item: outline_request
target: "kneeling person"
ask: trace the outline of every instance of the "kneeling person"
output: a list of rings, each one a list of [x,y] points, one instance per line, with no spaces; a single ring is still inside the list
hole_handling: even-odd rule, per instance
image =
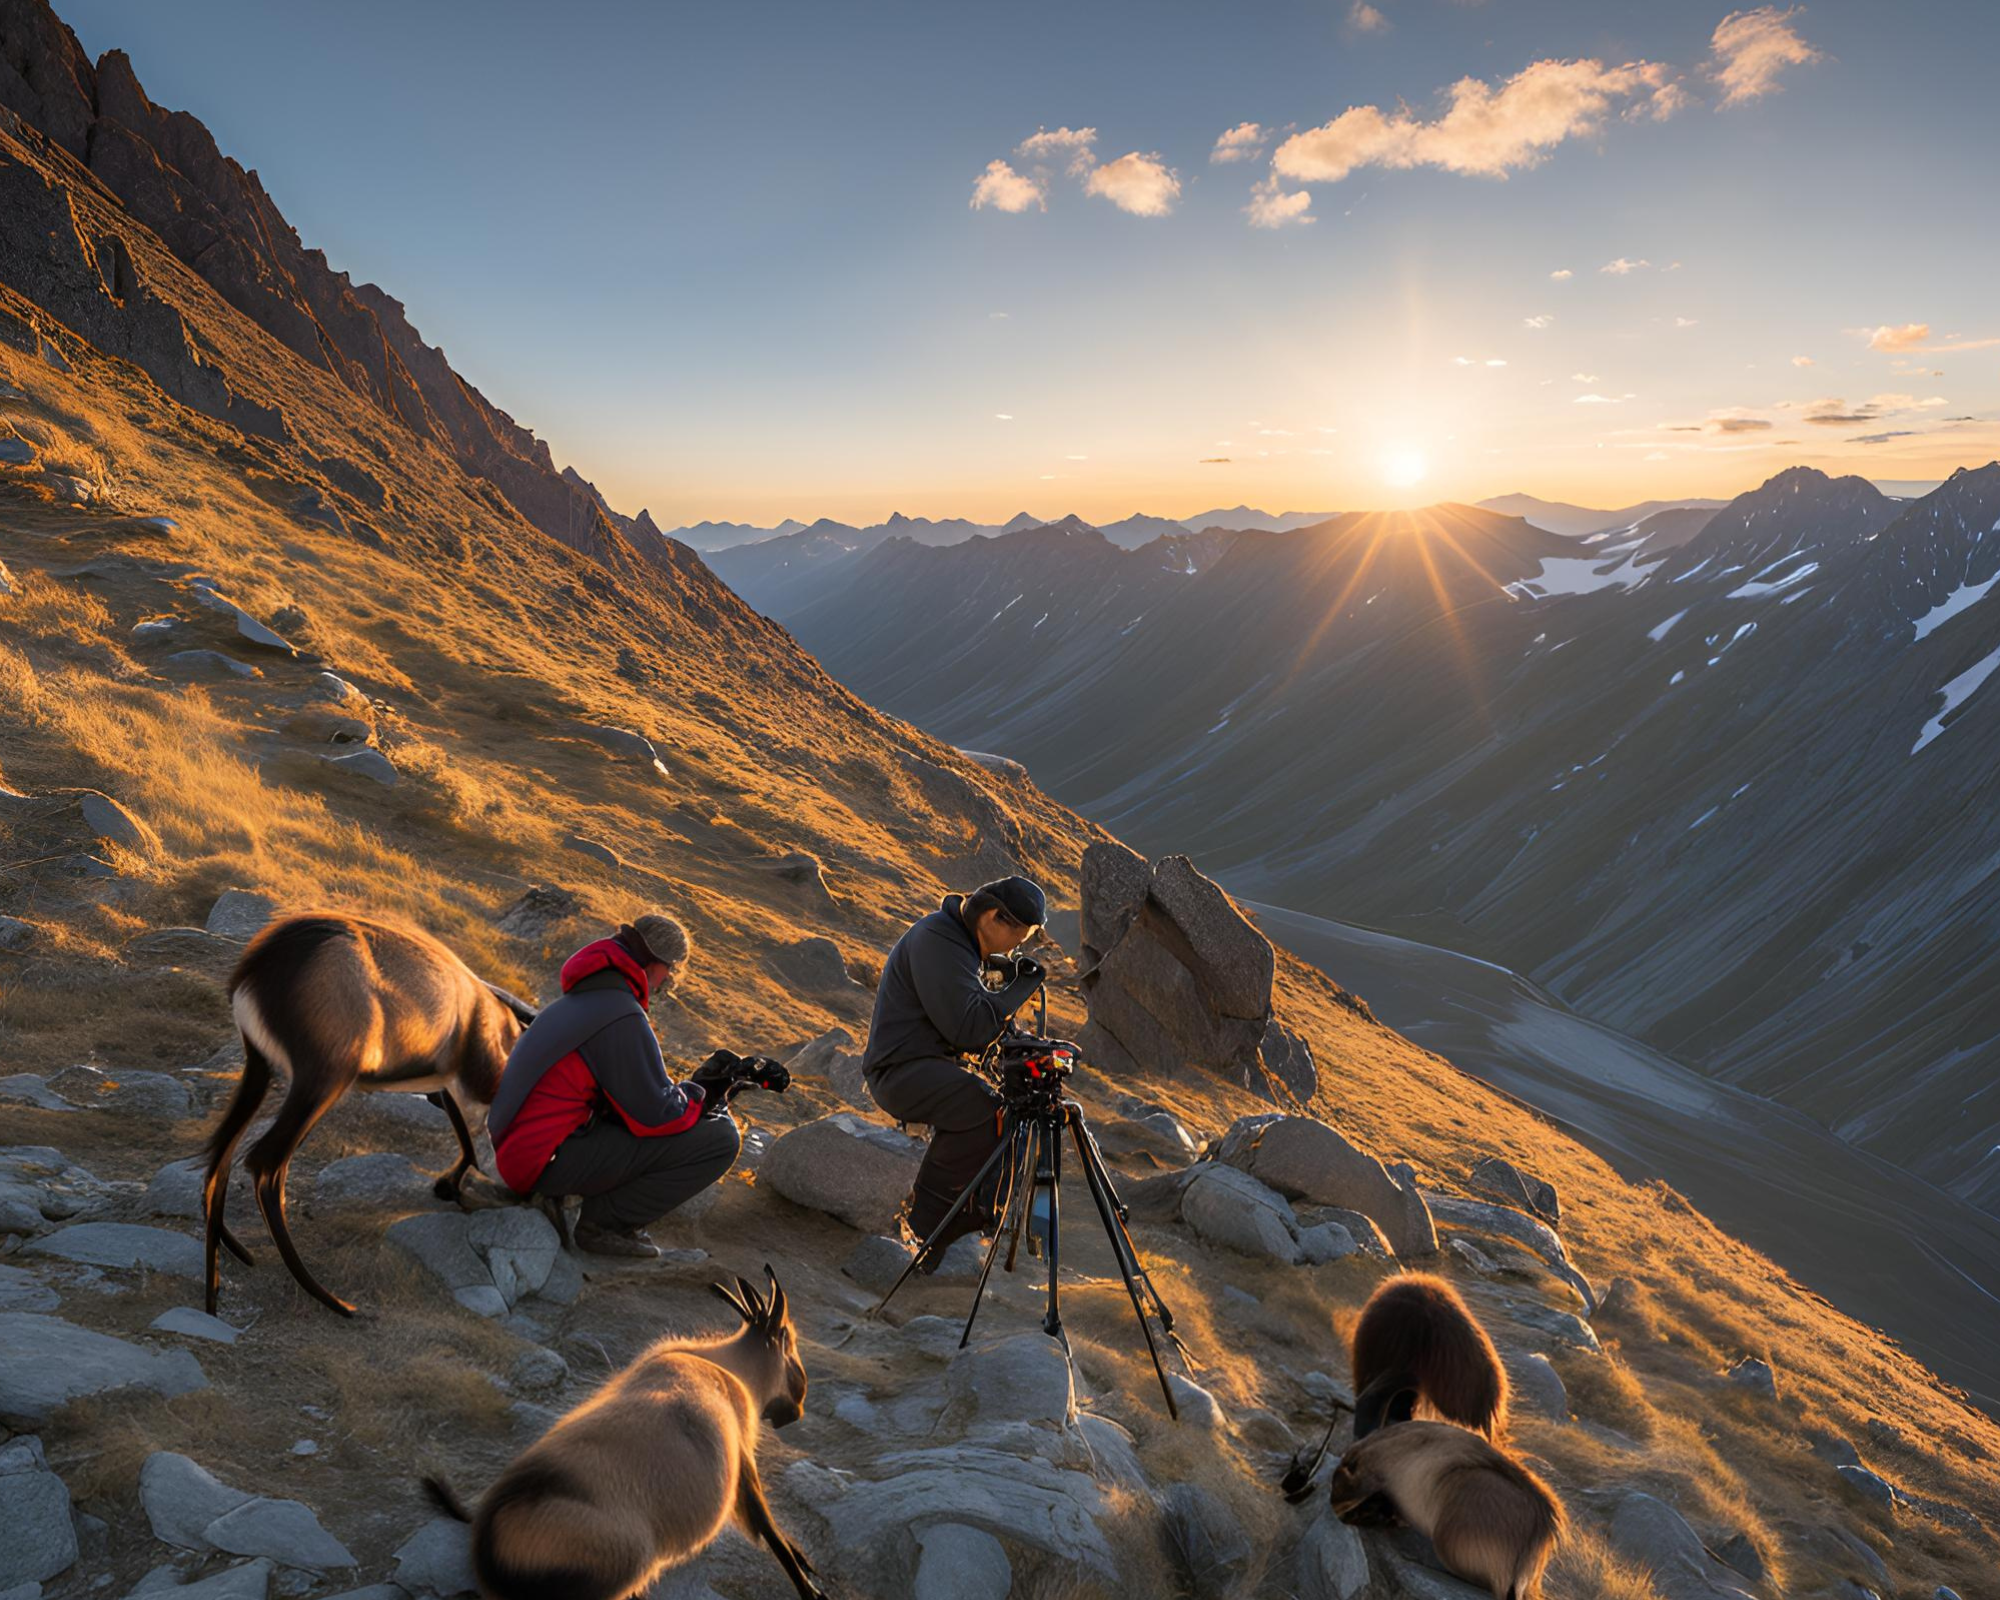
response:
[[[740,1135],[727,1103],[747,1082],[781,1090],[789,1080],[779,1063],[717,1050],[682,1084],[671,1080],[647,1014],[653,993],[673,987],[687,969],[691,952],[685,928],[672,917],[653,912],[574,953],[561,969],[561,997],[542,1010],[511,1050],[488,1119],[499,1176],[516,1194],[584,1198],[574,1242],[592,1253],[644,1258],[659,1252],[642,1230],[724,1176],[740,1152]]]
[[[1033,995],[1045,976],[1041,967],[1027,956],[1001,960],[1029,938],[1045,920],[1044,892],[1029,880],[1016,876],[990,883],[968,896],[952,895],[903,934],[884,964],[863,1064],[865,1080],[876,1103],[899,1121],[927,1124],[933,1132],[907,1207],[906,1224],[919,1241],[929,1236],[999,1143],[1001,1100],[994,1088],[967,1065],[1002,1033],[1010,1016]],[[933,1271],[952,1239],[991,1225],[990,1194],[973,1196],[923,1265]],[[980,976],[990,961],[1012,974],[999,990],[988,990]]]

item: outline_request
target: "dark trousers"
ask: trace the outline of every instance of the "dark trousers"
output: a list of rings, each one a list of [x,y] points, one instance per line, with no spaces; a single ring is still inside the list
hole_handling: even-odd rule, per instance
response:
[[[741,1134],[730,1115],[703,1116],[681,1134],[636,1137],[615,1117],[599,1117],[564,1140],[534,1187],[537,1194],[583,1196],[580,1221],[614,1231],[641,1228],[672,1211],[721,1178],[731,1168],[741,1149]]]
[[[867,1084],[878,1106],[900,1121],[927,1124],[933,1133],[914,1182],[908,1219],[911,1230],[923,1237],[935,1228],[958,1195],[970,1184],[999,1142],[1000,1097],[990,1084],[955,1059],[923,1058],[869,1072]],[[973,1202],[989,1215],[994,1184],[990,1178],[987,1191]]]

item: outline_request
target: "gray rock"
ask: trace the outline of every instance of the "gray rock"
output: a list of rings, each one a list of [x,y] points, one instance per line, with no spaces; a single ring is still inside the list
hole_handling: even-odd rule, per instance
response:
[[[899,1239],[883,1235],[868,1235],[858,1243],[843,1264],[841,1272],[877,1296],[887,1292],[912,1258],[914,1251]]]
[[[1430,1211],[1413,1185],[1398,1182],[1377,1158],[1360,1148],[1324,1122],[1308,1117],[1269,1114],[1239,1119],[1224,1136],[1217,1154],[1221,1161],[1244,1170],[1287,1197],[1310,1204],[1353,1210],[1373,1219],[1399,1257],[1435,1254],[1437,1243]]]
[[[31,1074],[15,1074],[0,1078],[0,1099],[23,1102],[44,1110],[59,1111],[73,1111],[79,1109],[54,1092],[42,1076]]]
[[[0,1232],[31,1234],[43,1231],[47,1225],[88,1214],[108,1201],[115,1191],[51,1146],[13,1146],[0,1149]],[[61,1109],[75,1111],[75,1107],[57,1097],[38,1079],[43,1091],[57,1100]]]
[[[441,1600],[457,1595],[477,1592],[477,1581],[471,1562],[471,1530],[467,1525],[441,1515],[422,1526],[393,1554],[397,1565],[392,1576],[397,1587],[410,1594],[439,1596]]]
[[[84,823],[94,834],[112,843],[134,849],[144,849],[147,837],[146,830],[123,806],[100,792],[86,789],[81,795],[80,806]]]
[[[206,1313],[191,1307],[174,1307],[160,1314],[150,1325],[152,1329],[227,1345],[235,1344],[242,1331]]]
[[[1733,1571],[1755,1583],[1762,1582],[1766,1575],[1766,1565],[1760,1552],[1747,1535],[1740,1532],[1712,1547],[1712,1553]]]
[[[1653,1584],[1663,1600],[1752,1600],[1736,1580],[1741,1577],[1710,1555],[1699,1536],[1679,1513],[1651,1495],[1636,1492],[1625,1495],[1614,1511],[1607,1531],[1612,1545],[1626,1559],[1651,1574]]]
[[[1197,1166],[1181,1197],[1181,1217],[1201,1237],[1249,1256],[1294,1264],[1304,1259],[1292,1210],[1279,1193],[1238,1168],[1211,1162]]]
[[[256,1497],[209,1523],[203,1534],[210,1545],[233,1554],[268,1557],[290,1566],[316,1569],[343,1568],[357,1566],[356,1560],[343,1544],[324,1529],[310,1508],[294,1500]]]
[[[170,1591],[175,1600],[266,1600],[274,1565],[266,1558],[243,1563],[186,1584],[178,1583],[173,1569],[154,1569],[172,1575],[166,1582],[152,1583],[153,1573],[131,1592],[131,1597]]]
[[[1858,1499],[1891,1512],[1895,1509],[1899,1497],[1894,1485],[1868,1467],[1857,1465],[1839,1465],[1835,1469],[1841,1484]]]
[[[836,1027],[808,1042],[787,1061],[786,1065],[795,1080],[802,1075],[825,1077],[841,1099],[857,1110],[873,1109],[873,1100],[867,1089],[861,1069],[861,1056],[854,1048],[855,1041],[845,1028]]]
[[[1006,1600],[1013,1590],[1013,1572],[1004,1547],[991,1534],[979,1529],[955,1523],[935,1523],[917,1532],[919,1555],[912,1592],[913,1600]]]
[[[1541,1414],[1563,1422],[1569,1421],[1572,1415],[1565,1384],[1545,1354],[1533,1352],[1507,1364],[1515,1395]]]
[[[30,465],[36,460],[37,452],[29,442],[16,436],[0,437],[0,464],[11,465]],[[1,592],[11,592],[11,583],[7,588]]]
[[[0,1311],[41,1312],[55,1309],[61,1300],[57,1292],[30,1273],[15,1267],[0,1264]]]
[[[946,1388],[955,1406],[977,1426],[1020,1421],[1066,1425],[1076,1412],[1072,1368],[1060,1343],[1039,1332],[1027,1332],[969,1346],[953,1355],[946,1372]]]
[[[1086,968],[1094,965],[1123,938],[1147,897],[1152,877],[1151,865],[1145,859],[1118,842],[1107,840],[1094,843],[1085,850],[1081,873],[1080,939]]]
[[[209,679],[244,679],[260,677],[262,671],[253,665],[212,649],[199,648],[172,652],[161,662],[161,670],[169,677],[189,681]]]
[[[1559,1226],[1561,1218],[1560,1199],[1553,1184],[1525,1172],[1504,1158],[1488,1156],[1480,1159],[1473,1167],[1468,1182],[1474,1191],[1508,1206],[1532,1213],[1552,1226]]]
[[[1728,1382],[1749,1391],[1766,1400],[1777,1401],[1778,1389],[1773,1369],[1764,1359],[1747,1355],[1734,1363],[1724,1374]]]
[[[558,1388],[567,1381],[570,1371],[567,1361],[556,1351],[543,1347],[535,1347],[518,1356],[510,1368],[509,1381],[514,1388],[531,1392],[542,1392]]]
[[[198,1156],[167,1163],[149,1183],[142,1202],[145,1209],[153,1215],[197,1219],[201,1217],[201,1190],[206,1171],[206,1159]],[[239,1161],[232,1169],[225,1206],[226,1213],[243,1218],[254,1213],[254,1203],[247,1174]]]
[[[1521,1325],[1561,1344],[1593,1353],[1601,1353],[1601,1346],[1590,1324],[1572,1313],[1556,1311],[1537,1302],[1517,1299],[1509,1304],[1509,1314]]]
[[[553,885],[530,887],[497,918],[497,927],[512,936],[533,941],[545,940],[557,929],[580,915],[583,909],[581,901],[570,891]]]
[[[381,1583],[347,1591],[328,1597],[328,1600],[408,1600],[405,1591],[395,1584]]]
[[[65,1068],[49,1080],[49,1087],[76,1106],[99,1106],[120,1113],[135,1114],[155,1119],[176,1120],[190,1116],[194,1110],[187,1086],[171,1074],[142,1071],[107,1072],[94,1066],[81,1065]]]
[[[1328,1509],[1319,1514],[1301,1539],[1295,1554],[1294,1583],[1298,1600],[1358,1600],[1369,1593],[1370,1572],[1365,1544],[1358,1530],[1342,1522]]]
[[[72,1517],[69,1491],[61,1478],[49,1469],[38,1438],[25,1435],[0,1446],[0,1531],[0,1590],[41,1583],[69,1569],[79,1557],[79,1548]]]
[[[251,644],[290,656],[296,656],[297,652],[291,644],[275,632],[239,608],[235,615],[236,629],[239,636]]]
[[[1318,1090],[1319,1074],[1308,1041],[1274,1019],[1267,1027],[1259,1046],[1261,1062],[1266,1072],[1281,1083],[1301,1102],[1310,1102]]]
[[[564,847],[615,868],[625,867],[625,862],[615,849],[601,841],[578,835],[568,835],[563,841]]]
[[[962,1330],[962,1322],[927,1314],[911,1318],[898,1331],[902,1344],[920,1354],[938,1360],[949,1360],[958,1352]]]
[[[775,1141],[759,1170],[759,1181],[793,1203],[829,1213],[853,1227],[872,1233],[890,1233],[924,1151],[921,1143],[891,1129],[872,1124],[851,1113],[840,1113],[798,1126]]]
[[[395,787],[400,781],[400,772],[382,751],[369,747],[333,754],[322,754],[317,758],[323,763],[344,773],[371,781],[385,787]]]
[[[1478,1275],[1489,1277],[1498,1274],[1500,1269],[1494,1260],[1470,1241],[1455,1235],[1444,1238],[1444,1244],[1453,1256]]]
[[[165,617],[144,620],[134,625],[130,632],[135,642],[151,644],[162,642],[181,631],[184,625],[179,617]]]
[[[419,1214],[407,1217],[388,1227],[385,1236],[388,1241],[411,1255],[445,1284],[461,1303],[485,1316],[499,1316],[509,1309],[495,1287],[489,1271],[467,1241],[469,1218],[460,1212]]]
[[[412,1255],[444,1283],[461,1305],[481,1316],[500,1317],[525,1295],[547,1290],[556,1278],[561,1245],[554,1227],[536,1208],[507,1206],[468,1215],[455,1212],[419,1213],[391,1225],[385,1237]]]
[[[139,1482],[140,1499],[156,1538],[182,1548],[200,1551],[215,1548],[205,1532],[211,1524],[250,1503],[254,1496],[223,1483],[201,1465],[183,1454],[161,1451],[150,1454],[141,1467]]]
[[[1424,1190],[1423,1196],[1438,1224],[1505,1238],[1523,1246],[1581,1298],[1587,1315],[1595,1315],[1598,1305],[1596,1293],[1586,1278],[1570,1263],[1565,1246],[1555,1231],[1534,1217],[1510,1208]]]
[[[1169,855],[1154,865],[1148,896],[1165,911],[1193,949],[1217,1009],[1225,1016],[1260,1019],[1268,1015],[1276,961],[1270,942],[1249,922],[1219,885],[1196,870],[1187,856]]]
[[[1199,1600],[1219,1600],[1232,1592],[1249,1567],[1253,1552],[1251,1542],[1235,1513],[1213,1493],[1195,1484],[1183,1482],[1168,1487],[1159,1498],[1162,1537],[1171,1558],[1182,1574],[1189,1592]]]
[[[207,1386],[198,1361],[184,1349],[158,1352],[40,1313],[0,1312],[0,1420],[37,1422],[71,1399],[137,1386],[170,1397]]]
[[[776,947],[766,956],[767,963],[780,977],[806,990],[822,994],[839,994],[859,990],[860,986],[848,971],[842,953],[832,940],[822,936],[813,936]]]
[[[1108,1475],[1109,1479],[1139,1492],[1151,1493],[1130,1432],[1115,1421],[1086,1412],[1079,1412],[1076,1422],[1077,1430],[1089,1451],[1094,1471],[1102,1478]]]
[[[203,1276],[203,1252],[200,1242],[189,1236],[143,1225],[108,1222],[74,1223],[36,1240],[27,1247],[31,1252],[102,1267],[132,1269],[141,1268],[195,1278]]]
[[[205,923],[206,932],[225,938],[247,941],[271,921],[276,913],[276,903],[271,897],[257,892],[232,888],[222,892],[212,906]]]
[[[313,1181],[310,1198],[314,1214],[399,1207],[406,1210],[438,1204],[432,1190],[433,1176],[418,1170],[403,1154],[389,1152],[376,1152],[341,1158],[322,1168]]]
[[[1177,1372],[1169,1371],[1167,1375],[1168,1388],[1173,1396],[1181,1421],[1198,1431],[1223,1432],[1228,1428],[1227,1414],[1209,1390]]]
[[[652,768],[662,776],[667,776],[667,770],[659,759],[655,745],[645,736],[621,727],[584,722],[574,724],[578,733],[612,753]]]
[[[305,693],[308,699],[331,702],[337,704],[365,700],[364,696],[350,683],[333,672],[323,671],[316,674],[306,686]]]
[[[837,1546],[859,1559],[876,1557],[909,1529],[943,1521],[972,1526],[1085,1568],[1106,1581],[1116,1577],[1115,1559],[1097,1521],[1111,1510],[1103,1489],[1091,1474],[1062,1468],[1040,1459],[972,1444],[882,1455],[873,1465],[885,1475],[876,1481],[851,1480],[808,1461],[793,1462],[782,1474],[787,1490],[824,1516]]]
[[[34,944],[40,936],[40,930],[37,924],[12,916],[0,915],[0,950],[22,950]]]
[[[492,1281],[510,1308],[524,1296],[541,1290],[549,1279],[561,1250],[561,1240],[554,1226],[538,1209],[527,1206],[513,1206],[478,1212],[469,1219],[466,1238],[472,1250],[484,1260]]]
[[[1360,1253],[1360,1247],[1352,1235],[1346,1228],[1334,1223],[1324,1222],[1299,1228],[1298,1241],[1303,1258],[1307,1264],[1318,1265]]]

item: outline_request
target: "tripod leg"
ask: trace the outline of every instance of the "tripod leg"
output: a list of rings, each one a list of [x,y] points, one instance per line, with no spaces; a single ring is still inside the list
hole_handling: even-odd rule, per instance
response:
[[[1032,1124],[1017,1123],[1008,1136],[1007,1147],[1013,1152],[1005,1170],[1009,1175],[1006,1196],[993,1237],[989,1244],[960,1343],[960,1349],[967,1345],[997,1256],[1007,1229],[1008,1217],[1018,1208],[1024,1211],[1032,1199]],[[1025,1169],[1029,1179],[1025,1187],[1021,1180]]]
[[[1018,1253],[1032,1210],[1037,1189],[1039,1166],[1039,1142],[1042,1132],[1039,1123],[1028,1122],[1024,1125],[1029,1157],[1021,1169],[1026,1181],[1021,1206],[1016,1215],[1003,1269],[1011,1274],[1014,1270]]]
[[[1090,1149],[1085,1144],[1085,1130],[1079,1114],[1070,1124],[1087,1184],[1112,1247],[1171,1417],[1178,1421],[1178,1408],[1168,1381],[1137,1281],[1127,1259],[1127,1252],[1133,1248],[1117,1213],[1115,1198],[1098,1166],[1092,1162]]]
[[[1079,1149],[1087,1170],[1102,1187],[1116,1222],[1113,1247],[1120,1249],[1132,1273],[1143,1287],[1165,1332],[1185,1358],[1187,1353],[1174,1332],[1174,1319],[1139,1257],[1125,1224],[1127,1212],[1119,1198],[1100,1149],[1080,1109],[1074,1112],[1074,1126],[1077,1131]]]
[[[1004,1135],[1012,1131],[1010,1127],[1003,1129],[1003,1137],[974,1178],[960,1194],[930,1234],[874,1309],[879,1312],[901,1287],[962,1209],[968,1205],[992,1171],[1000,1162],[1011,1141]],[[1010,1122],[1018,1126],[1018,1119],[1010,1118]]]
[[[1046,1131],[1044,1141],[1049,1167],[1049,1208],[1046,1231],[1048,1286],[1047,1310],[1044,1321],[1045,1332],[1061,1341],[1067,1351],[1068,1343],[1063,1330],[1060,1311],[1060,1187],[1061,1147],[1058,1127]]]

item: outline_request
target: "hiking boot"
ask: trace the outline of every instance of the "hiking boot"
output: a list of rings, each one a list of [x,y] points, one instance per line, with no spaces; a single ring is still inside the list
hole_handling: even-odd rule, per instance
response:
[[[660,1255],[660,1250],[641,1229],[612,1229],[593,1224],[587,1221],[578,1221],[573,1230],[574,1245],[581,1251],[597,1255],[652,1260]]]

